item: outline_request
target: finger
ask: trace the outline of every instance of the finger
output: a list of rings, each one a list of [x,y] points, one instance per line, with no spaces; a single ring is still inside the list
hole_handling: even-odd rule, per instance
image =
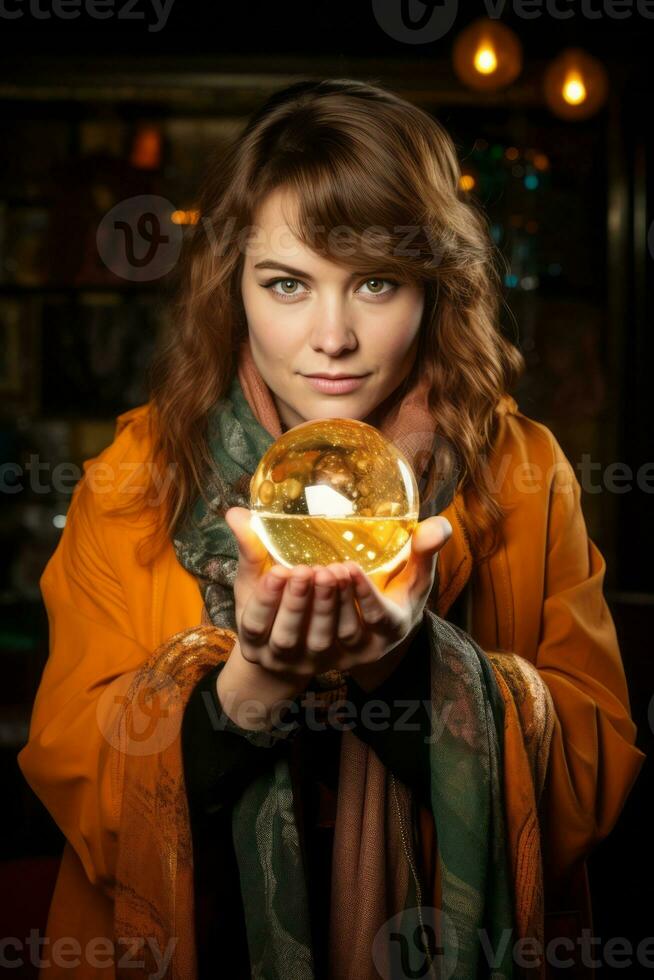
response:
[[[314,576],[313,601],[306,640],[306,650],[309,655],[317,657],[329,650],[334,645],[335,639],[336,618],[338,609],[337,596],[337,584],[335,578],[325,567],[317,569]]]
[[[263,645],[267,639],[275,618],[284,588],[288,570],[279,566],[275,566],[259,580],[244,606],[239,627],[239,637],[242,644],[256,646]]]
[[[378,589],[357,563],[348,561],[344,564],[349,571],[352,579],[354,592],[363,620],[367,625],[378,627],[389,623],[389,615],[386,602]]]
[[[408,590],[412,597],[420,598],[429,593],[434,581],[438,553],[452,535],[452,526],[446,517],[440,515],[428,518],[419,523],[411,538],[411,551],[407,563],[400,573],[391,581],[389,593],[394,594],[402,590]]]
[[[334,575],[338,582],[340,603],[337,620],[336,640],[345,646],[355,646],[362,641],[364,632],[354,597],[354,590],[352,580],[348,570],[343,564],[336,563],[326,566]]]
[[[442,516],[436,516],[427,519],[419,524],[411,539],[411,554],[408,565],[413,560],[417,570],[418,584],[427,590],[433,581],[438,553],[452,534],[452,527],[448,519]]]
[[[306,619],[311,606],[313,586],[313,573],[308,565],[299,565],[292,569],[285,586],[279,608],[270,632],[269,645],[272,652],[282,660],[296,660],[304,632]]]
[[[239,569],[249,577],[260,578],[270,561],[270,557],[267,550],[250,525],[251,513],[247,508],[239,507],[231,507],[225,513],[225,520],[236,539],[239,552]]]

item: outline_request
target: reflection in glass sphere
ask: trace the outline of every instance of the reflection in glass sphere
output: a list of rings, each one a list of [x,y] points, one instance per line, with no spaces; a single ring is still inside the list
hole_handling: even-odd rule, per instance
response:
[[[389,569],[409,556],[411,535],[418,522],[419,494],[414,474],[404,455],[375,428],[358,420],[333,418],[305,422],[284,433],[264,454],[250,483],[251,524],[276,563],[289,567],[299,564],[322,565],[352,559],[367,573]]]

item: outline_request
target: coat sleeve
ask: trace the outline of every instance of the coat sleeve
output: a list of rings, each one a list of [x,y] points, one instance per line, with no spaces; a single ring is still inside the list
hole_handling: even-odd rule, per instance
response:
[[[299,730],[299,722],[294,719],[270,730],[246,730],[237,725],[224,711],[217,692],[216,683],[218,675],[225,663],[220,663],[205,674],[195,686],[184,711],[182,726],[182,752],[186,793],[192,815],[198,819],[210,818],[214,814],[233,805],[248,784],[260,773],[273,764]]]
[[[185,709],[182,727],[182,746],[187,797],[195,819],[204,819],[231,806],[249,782],[266,767],[270,766],[301,729],[304,722],[301,711],[302,695],[295,699],[300,709],[299,719],[270,732],[250,731],[237,726],[223,711],[216,689],[216,679],[224,664],[219,664],[208,672],[196,685]],[[425,706],[430,697],[429,658],[425,656],[429,641],[424,621],[401,661],[390,676],[373,690],[367,691],[360,687],[351,676],[347,676],[347,697],[354,709],[354,717],[348,721],[348,727],[363,741],[370,745],[382,761],[429,805],[430,785],[429,740],[431,720]]]
[[[588,536],[580,500],[581,489],[573,469],[553,435],[554,469],[551,483],[542,621],[536,664],[552,696],[556,717],[543,800],[545,828],[546,865],[556,880],[612,831],[646,755],[635,746],[636,727],[631,717],[626,679],[613,620],[603,593],[605,560]]]
[[[41,577],[40,586],[49,621],[49,654],[34,702],[27,743],[17,756],[21,771],[76,852],[91,883],[110,894],[114,876],[120,801],[112,797],[110,764],[112,747],[103,730],[99,700],[102,695],[111,698],[111,686],[124,685],[125,675],[135,670],[152,653],[136,639],[122,586],[111,567],[98,503],[83,477],[74,491],[62,536]]]

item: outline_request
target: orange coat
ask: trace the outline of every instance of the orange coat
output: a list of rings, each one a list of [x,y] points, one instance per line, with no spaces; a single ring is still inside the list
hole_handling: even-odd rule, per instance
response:
[[[50,653],[35,701],[27,744],[17,756],[22,772],[67,838],[48,922],[45,958],[58,937],[74,937],[82,951],[75,978],[114,977],[109,949],[112,938],[112,874],[115,863],[120,799],[113,796],[107,762],[111,752],[98,722],[97,701],[113,682],[134,669],[171,635],[200,623],[203,602],[196,580],[178,563],[172,543],[146,568],[135,560],[135,547],[145,528],[142,519],[105,515],[129,479],[138,484],[138,466],[148,464],[150,448],[142,423],[149,407],[141,406],[118,416],[114,442],[95,459],[84,464],[85,476],[75,489],[63,535],[40,581],[50,625]],[[537,666],[550,689],[557,714],[543,808],[547,912],[585,907],[587,883],[584,858],[613,827],[646,756],[634,746],[636,735],[615,628],[602,592],[605,562],[588,536],[580,505],[580,487],[551,430],[523,415],[508,395],[498,404],[499,425],[492,467],[497,476],[500,502],[512,508],[504,520],[502,545],[491,559],[475,567],[472,577],[472,619],[470,632],[485,651],[514,651]],[[473,562],[459,516],[466,506],[459,494],[444,512],[454,532],[439,556],[438,612],[443,616],[473,572]],[[71,976],[69,967],[57,967],[54,956],[47,972],[48,979]]]

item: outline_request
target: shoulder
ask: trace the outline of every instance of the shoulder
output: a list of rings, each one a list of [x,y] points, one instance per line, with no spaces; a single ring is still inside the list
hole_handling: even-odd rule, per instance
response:
[[[154,415],[152,405],[148,402],[118,415],[115,420],[114,438],[110,444],[97,455],[83,461],[83,475],[75,489],[75,497],[88,508],[100,513],[137,503],[155,477],[152,452],[153,444],[152,428]]]
[[[547,425],[532,418],[521,411],[515,399],[509,395],[505,395],[499,400],[496,410],[497,423],[489,467],[495,479],[500,481],[501,496],[507,498],[527,494],[536,495],[540,489],[546,497],[555,489],[578,487],[578,481],[572,465],[553,432]]]

